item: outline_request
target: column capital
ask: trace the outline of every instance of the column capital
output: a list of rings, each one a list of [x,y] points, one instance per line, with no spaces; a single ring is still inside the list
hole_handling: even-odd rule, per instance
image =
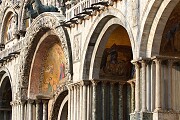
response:
[[[139,60],[132,60],[131,62],[134,66],[135,65],[136,70],[138,67],[139,69],[141,65]]]
[[[155,56],[157,57],[153,57],[152,60],[157,64],[162,62],[164,60],[162,58]]]
[[[34,103],[38,104],[42,101],[38,99],[34,101],[36,102]]]
[[[91,80],[93,86],[96,86],[100,81],[95,80]]]
[[[47,99],[43,99],[42,102],[44,104],[46,104],[50,101]]]
[[[26,101],[30,104],[34,103],[34,100],[33,99],[29,99]]]
[[[23,105],[28,101],[26,100],[21,100],[20,103],[22,105]]]
[[[90,83],[90,80],[84,80],[80,81],[80,82],[82,86],[87,85],[91,84]]]

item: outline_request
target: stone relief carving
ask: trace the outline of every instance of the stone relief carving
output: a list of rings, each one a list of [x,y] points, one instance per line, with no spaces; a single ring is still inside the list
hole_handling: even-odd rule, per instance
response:
[[[73,48],[73,58],[74,62],[79,60],[80,58],[80,44],[81,38],[81,34],[79,34],[74,37]]]
[[[24,44],[24,48],[22,50],[21,55],[21,59],[20,61],[22,65],[20,67],[20,75],[22,83],[22,87],[26,87],[25,88],[28,86],[29,74],[31,65],[32,57],[34,53],[31,50],[33,49],[30,49],[34,47],[37,46],[33,44],[33,39],[34,39],[36,34],[43,28],[48,28],[52,30],[54,30],[55,33],[59,38],[61,42],[62,48],[64,52],[65,58],[66,61],[65,66],[67,66],[65,70],[65,75],[68,78],[70,70],[70,61],[71,57],[69,57],[69,53],[70,49],[67,42],[67,38],[62,27],[60,27],[60,20],[61,22],[64,18],[64,16],[57,14],[53,14],[53,15],[50,13],[43,13],[36,18],[28,29],[24,40],[25,40],[23,44]],[[26,98],[27,93],[26,95],[22,94],[22,98]]]

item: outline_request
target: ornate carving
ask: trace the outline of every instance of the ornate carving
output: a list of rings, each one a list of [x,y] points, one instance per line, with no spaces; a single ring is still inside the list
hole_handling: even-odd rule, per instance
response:
[[[58,12],[58,8],[57,8],[54,6],[47,6],[42,4],[40,0],[31,0],[31,2],[27,3],[28,4],[24,7],[27,9],[27,13],[26,14],[27,18],[31,18],[34,19],[39,15],[42,13],[47,12]],[[35,4],[34,9],[33,7],[32,3],[33,4],[34,2]]]
[[[73,53],[73,58],[74,62],[79,60],[80,58],[80,44],[81,38],[81,34],[79,34],[74,37],[73,48],[74,48]]]
[[[60,21],[64,20],[64,16],[62,15],[57,14],[53,13],[53,15],[50,13],[43,13],[36,18],[28,29],[26,34],[25,36],[25,40],[23,43],[24,48],[20,51],[22,51],[21,54],[20,63],[22,64],[20,67],[20,74],[19,76],[22,82],[22,85],[20,86],[27,88],[29,81],[29,76],[31,65],[32,60],[34,53],[33,49],[34,50],[38,42],[39,41],[33,42],[33,41],[36,35],[44,28],[52,30],[54,30],[54,33],[59,37],[61,44],[65,57],[65,62],[66,60],[65,66],[67,66],[65,69],[65,76],[68,76],[69,79],[71,79],[71,77],[69,77],[71,73],[70,72],[70,63],[71,55],[69,55],[70,49],[70,45],[67,44],[71,43],[67,40],[67,37],[63,28],[61,27],[60,26]],[[21,97],[24,98],[27,94],[24,96]]]

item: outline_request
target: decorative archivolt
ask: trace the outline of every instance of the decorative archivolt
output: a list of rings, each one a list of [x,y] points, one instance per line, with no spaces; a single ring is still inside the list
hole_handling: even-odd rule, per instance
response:
[[[34,50],[37,44],[34,43],[34,39],[35,39],[37,34],[41,31],[45,29],[54,30],[52,31],[56,34],[60,41],[65,57],[65,62],[66,60],[65,66],[67,66],[65,69],[65,76],[67,76],[67,79],[70,80],[71,76],[71,63],[70,65],[71,57],[70,42],[65,29],[62,26],[61,28],[60,22],[61,22],[65,19],[63,15],[61,15],[58,13],[43,13],[36,18],[31,25],[27,30],[23,43],[23,48],[21,51],[21,57],[20,64],[21,62],[20,71],[20,78],[22,82],[21,84],[23,88],[22,89],[21,91],[23,91],[22,96],[22,98],[26,98],[27,94],[27,89],[29,82],[29,76],[31,65],[32,59],[34,54],[33,50]]]

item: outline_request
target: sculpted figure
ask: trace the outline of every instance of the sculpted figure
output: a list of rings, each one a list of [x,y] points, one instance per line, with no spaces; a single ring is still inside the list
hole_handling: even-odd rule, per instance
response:
[[[35,4],[35,8],[34,9],[38,12],[36,13],[40,14],[44,12],[58,12],[58,8],[55,8],[57,7],[50,5],[52,6],[49,6],[43,5],[41,1],[39,0],[33,0],[32,2],[36,3]]]
[[[32,3],[27,3],[25,7],[27,11],[26,14],[26,19],[33,18],[31,19],[35,19],[38,15],[37,11],[33,9]]]
[[[44,12],[58,12],[58,8],[54,6],[50,5],[52,6],[49,6],[43,5],[41,1],[39,0],[31,0],[31,2],[27,3],[27,5],[25,7],[27,11],[26,15],[28,20],[28,18],[30,18],[34,19],[35,18],[40,14]],[[35,4],[34,9],[32,5],[32,4],[34,3]]]

